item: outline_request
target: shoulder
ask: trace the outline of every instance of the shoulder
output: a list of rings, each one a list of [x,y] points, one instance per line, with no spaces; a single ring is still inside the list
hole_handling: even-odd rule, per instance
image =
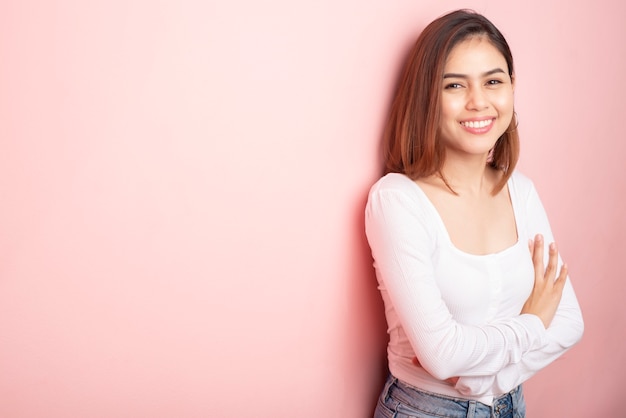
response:
[[[382,177],[371,187],[370,191],[370,195],[374,193],[389,191],[392,191],[408,193],[414,192],[414,190],[417,186],[414,181],[405,175],[400,173],[389,173]]]
[[[385,201],[390,204],[408,205],[414,208],[416,207],[423,206],[425,196],[423,191],[417,183],[404,174],[398,173],[389,173],[384,176],[374,183],[369,192],[368,199],[368,206],[377,201]]]
[[[509,189],[512,196],[516,196],[523,199],[527,198],[529,195],[535,192],[535,187],[533,181],[528,177],[522,173],[518,171],[514,171],[511,176],[508,182]]]
[[[371,188],[368,197],[366,212],[371,215],[375,215],[385,217],[398,217],[407,216],[421,218],[426,218],[431,216],[426,196],[418,184],[407,176],[400,173],[389,173],[378,180]]]
[[[417,235],[424,233],[430,236],[436,236],[436,219],[423,191],[417,183],[404,174],[396,173],[389,173],[374,183],[370,190],[365,211],[365,218],[366,232],[371,244],[377,237],[384,236],[404,237],[411,234]]]

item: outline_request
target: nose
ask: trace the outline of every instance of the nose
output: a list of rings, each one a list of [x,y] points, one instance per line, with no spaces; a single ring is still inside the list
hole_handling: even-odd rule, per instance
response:
[[[466,107],[469,110],[483,110],[488,107],[488,100],[485,91],[480,87],[473,87],[468,89],[468,93]]]

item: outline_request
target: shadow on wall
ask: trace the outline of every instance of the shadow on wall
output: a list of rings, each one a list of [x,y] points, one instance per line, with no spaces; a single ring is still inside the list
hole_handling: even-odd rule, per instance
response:
[[[365,233],[365,209],[370,188],[384,173],[383,146],[384,124],[390,111],[395,93],[401,80],[404,67],[417,37],[426,25],[419,25],[413,34],[406,39],[406,44],[401,46],[400,51],[394,64],[393,76],[389,83],[388,96],[382,113],[381,124],[374,147],[376,158],[372,165],[374,169],[368,175],[364,173],[366,183],[356,195],[351,225],[352,229],[347,233],[353,240],[350,245],[352,262],[348,263],[352,268],[347,274],[348,287],[347,291],[346,316],[347,320],[346,327],[347,343],[345,349],[346,380],[352,384],[346,389],[346,396],[360,403],[365,399],[369,400],[369,405],[346,406],[350,402],[345,402],[341,417],[351,417],[372,416],[381,390],[388,374],[386,347],[388,342],[387,327],[384,306],[378,287],[370,248]]]
[[[371,253],[365,234],[364,223],[364,210],[369,189],[369,184],[355,206],[351,234],[354,240],[353,245],[353,262],[348,264],[353,266],[348,282],[347,319],[347,329],[348,347],[346,351],[347,381],[351,382],[346,391],[347,396],[359,402],[365,399],[370,401],[370,405],[359,405],[357,409],[363,409],[368,416],[372,416],[374,411],[378,396],[387,374],[387,365],[386,352],[387,340],[386,323],[383,302],[378,290]],[[345,405],[347,409],[341,416],[353,416],[356,410]]]

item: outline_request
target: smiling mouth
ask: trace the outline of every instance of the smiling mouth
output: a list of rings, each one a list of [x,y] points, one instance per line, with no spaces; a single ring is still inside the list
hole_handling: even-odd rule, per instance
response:
[[[479,128],[484,128],[492,124],[493,123],[493,119],[486,119],[488,120],[474,121],[465,121],[460,123],[462,126],[473,129]]]

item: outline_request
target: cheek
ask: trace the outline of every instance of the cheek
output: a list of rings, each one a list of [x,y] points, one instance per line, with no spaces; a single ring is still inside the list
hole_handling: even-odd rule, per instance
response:
[[[441,115],[443,119],[456,119],[463,110],[464,106],[463,101],[459,98],[447,97],[441,101]]]
[[[512,93],[505,93],[507,94],[502,94],[495,97],[493,102],[500,110],[500,112],[506,113],[510,113],[512,114],[514,106],[514,98]]]

